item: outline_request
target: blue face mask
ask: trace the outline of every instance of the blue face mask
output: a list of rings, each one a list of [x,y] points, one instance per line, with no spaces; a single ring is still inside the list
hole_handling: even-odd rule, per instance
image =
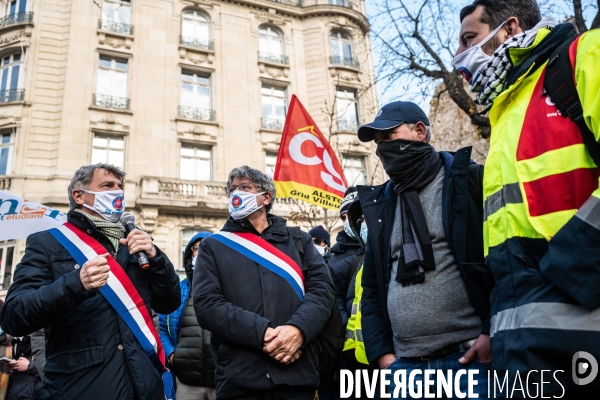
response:
[[[346,219],[343,224],[345,233],[351,238],[356,240],[356,236],[352,230],[349,224],[349,220],[347,219]]]
[[[360,236],[364,244],[368,243],[367,242],[368,232],[368,228],[366,223],[364,222],[362,222],[360,232]]]

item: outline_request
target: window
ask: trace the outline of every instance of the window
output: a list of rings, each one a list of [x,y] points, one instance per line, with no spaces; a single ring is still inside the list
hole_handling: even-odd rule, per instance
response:
[[[367,175],[365,165],[365,158],[358,156],[344,156],[343,158],[342,165],[347,182],[349,186],[364,185],[368,183]]]
[[[343,6],[346,7],[351,7],[349,0],[328,0],[328,4],[333,5]]]
[[[265,171],[266,175],[272,178],[274,177],[275,168],[277,159],[277,153],[271,153],[267,152],[265,156]]]
[[[12,173],[12,169],[14,153],[15,137],[15,133],[10,131],[4,131],[0,133],[0,176],[5,175],[9,175]]]
[[[181,74],[180,109],[180,117],[211,121],[214,120],[214,113],[211,107],[211,81],[209,76],[192,72],[183,71]]]
[[[336,105],[338,129],[341,131],[354,132],[358,129],[358,110],[356,96],[356,92],[350,90],[338,89],[336,93]]]
[[[182,144],[180,151],[180,178],[185,180],[206,181],[212,181],[212,161],[211,148],[207,147]]]
[[[286,114],[286,102],[285,89],[267,86],[263,86],[261,90],[262,108],[262,127],[266,129],[281,131],[284,126]]]
[[[19,52],[19,53],[10,54],[2,58],[2,62],[0,76],[0,103],[15,101],[23,101],[24,90],[22,89],[22,78],[23,54]]]
[[[8,0],[6,8],[5,17],[0,20],[0,27],[18,23],[31,23],[32,21],[33,13],[29,12],[28,13],[29,9],[27,0]]]
[[[121,109],[129,109],[129,99],[127,98],[128,88],[128,61],[125,59],[117,59],[101,55],[99,59],[96,93],[94,104],[101,107]]]
[[[91,164],[102,163],[108,163],[124,169],[124,138],[94,134],[93,140]]]
[[[13,273],[16,259],[15,254],[15,241],[4,241],[0,243],[0,276],[2,280],[2,290],[7,290],[12,282]]]
[[[332,32],[330,36],[330,44],[331,60],[331,64],[338,65],[346,65],[351,67],[358,68],[358,63],[353,56],[351,39],[345,34],[340,32]]]
[[[276,30],[268,26],[263,26],[259,28],[259,60],[283,64],[288,64],[288,59],[284,54],[284,49],[282,35]]]
[[[102,10],[102,19],[100,20],[99,27],[101,29],[128,34],[132,34],[133,30],[131,24],[131,0],[104,0]]]
[[[182,17],[181,40],[181,44],[209,50],[213,49],[212,41],[210,39],[210,24],[208,18],[203,13],[196,11],[184,11]]]

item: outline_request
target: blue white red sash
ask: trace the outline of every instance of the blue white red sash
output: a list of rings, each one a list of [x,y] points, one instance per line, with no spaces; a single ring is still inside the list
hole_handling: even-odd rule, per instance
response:
[[[301,300],[303,299],[305,291],[304,286],[304,277],[301,269],[295,261],[287,255],[265,240],[251,233],[227,232],[222,231],[212,235],[211,237],[233,249],[283,278],[290,284]]]
[[[161,375],[165,369],[165,357],[163,348],[148,310],[137,290],[125,272],[112,256],[109,256],[107,261],[110,268],[109,277],[106,285],[100,288],[100,292],[132,331],[145,352]],[[69,253],[79,265],[83,265],[87,261],[107,252],[105,248],[95,239],[72,224],[68,222],[59,227],[48,230]]]

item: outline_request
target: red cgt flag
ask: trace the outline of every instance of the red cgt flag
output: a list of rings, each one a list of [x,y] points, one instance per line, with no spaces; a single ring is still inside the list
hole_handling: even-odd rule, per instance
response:
[[[274,174],[274,179],[278,197],[293,197],[315,205],[331,209],[338,209],[341,204],[347,185],[341,165],[335,153],[309,114],[294,94],[293,94],[283,133]]]

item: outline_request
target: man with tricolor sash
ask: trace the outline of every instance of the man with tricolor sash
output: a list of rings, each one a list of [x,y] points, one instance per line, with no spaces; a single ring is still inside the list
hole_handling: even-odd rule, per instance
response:
[[[56,228],[30,235],[23,258],[15,270],[14,281],[8,291],[5,304],[0,313],[0,323],[4,330],[15,336],[26,335],[45,327],[46,352],[44,399],[165,399],[161,376],[165,370],[164,352],[151,318],[150,308],[160,313],[170,313],[180,305],[179,280],[168,257],[152,243],[152,238],[145,232],[135,228],[128,233],[119,221],[125,208],[123,186],[125,173],[113,165],[98,164],[81,167],[75,174],[68,188],[70,207],[67,223]],[[148,268],[140,267],[137,254],[147,254]]]
[[[192,284],[195,309],[200,325],[212,332],[211,343],[216,365],[216,399],[263,399],[312,400],[316,389],[320,384],[320,360],[315,340],[330,316],[333,305],[333,288],[325,262],[314,246],[311,237],[303,231],[287,227],[284,219],[269,213],[276,193],[273,180],[260,171],[244,166],[230,171],[227,187],[230,198],[229,210],[231,215],[221,231],[201,241]]]

